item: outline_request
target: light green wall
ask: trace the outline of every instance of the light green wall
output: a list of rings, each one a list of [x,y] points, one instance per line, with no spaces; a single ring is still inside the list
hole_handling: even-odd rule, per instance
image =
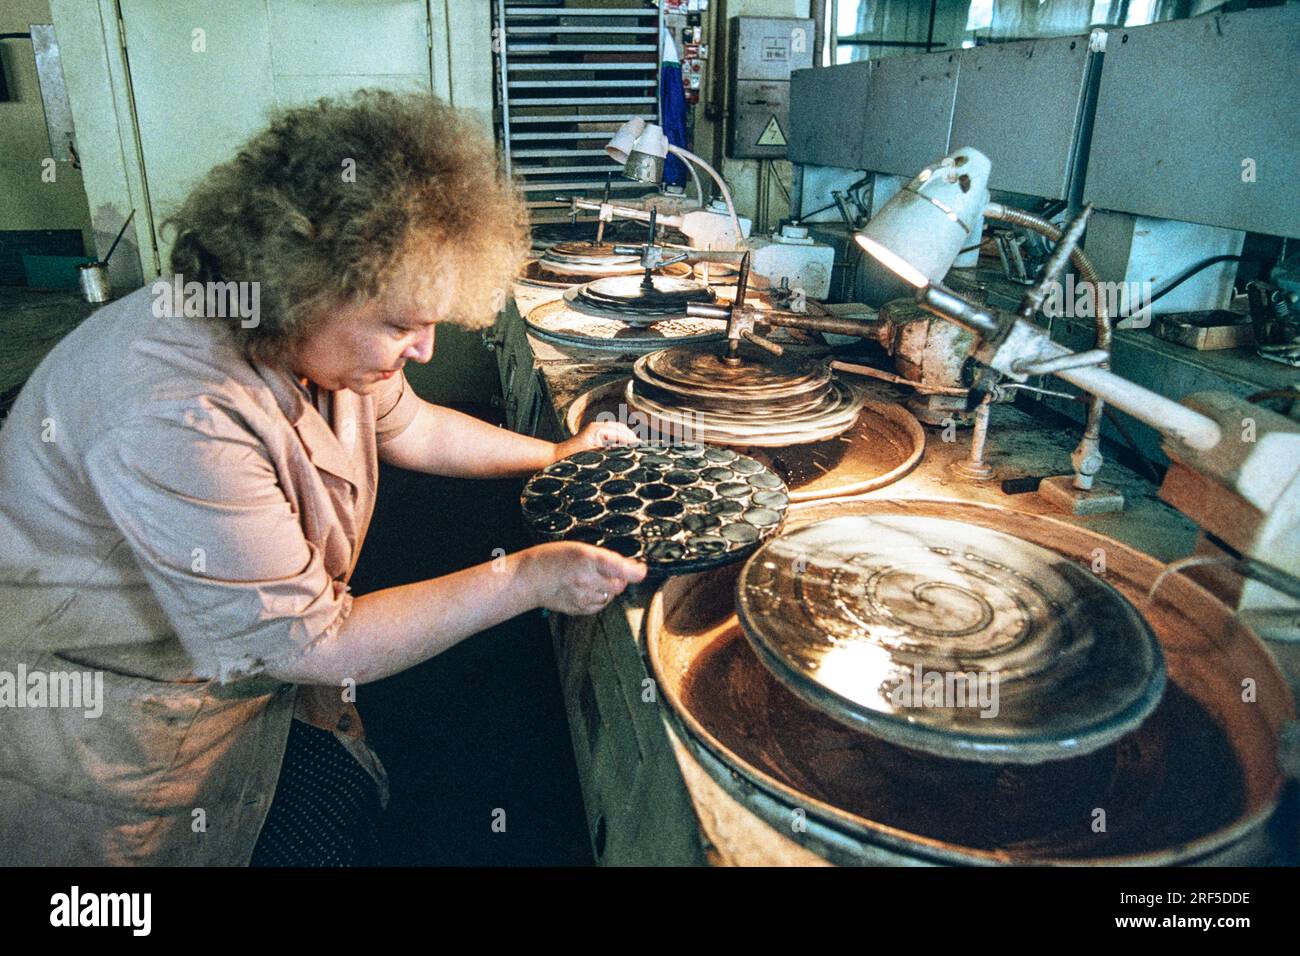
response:
[[[49,3],[61,44],[86,175],[86,190],[101,254],[131,208],[139,209],[136,222],[113,260],[114,285],[129,289],[154,276],[166,260],[166,240],[155,250],[155,226],[183,197],[189,185],[263,124],[270,108],[366,86],[431,90],[491,126],[493,79],[489,0],[162,0],[122,0],[124,35],[117,19],[115,0],[42,0]],[[486,401],[494,380],[490,357],[475,334],[442,334],[434,361],[410,376],[422,395],[434,401]],[[203,28],[206,51],[200,56],[193,51],[195,28]]]
[[[493,129],[493,106],[494,64],[491,43],[491,0],[431,0],[430,6],[434,9],[435,39],[434,56],[434,79],[446,72],[449,76],[449,90],[444,94],[455,106],[474,112],[487,132]],[[445,31],[438,35],[436,9],[439,5],[445,8]]]
[[[160,256],[166,264],[171,236],[158,228],[208,169],[232,157],[239,144],[264,127],[272,111],[367,87],[404,91],[431,89],[432,49],[448,47],[445,20],[431,23],[431,10],[425,0],[228,0],[218,5],[204,0],[120,0],[128,50],[134,103]]]
[[[42,161],[51,156],[32,45],[28,39],[0,40],[11,101],[0,103],[0,230],[76,229],[83,232],[83,241],[90,240],[90,217],[81,173],[67,162],[55,163],[53,184],[42,180]],[[49,0],[5,0],[0,6],[0,33],[27,32],[30,25],[51,23]]]
[[[64,72],[82,159],[85,193],[89,206],[96,254],[103,256],[133,208],[138,211],[110,263],[110,275],[115,289],[133,289],[154,273],[154,257],[145,187],[130,107],[126,66],[119,40],[114,0],[49,0],[63,60]]]
[[[85,190],[101,254],[131,208],[138,209],[137,220],[113,261],[114,284],[125,287],[156,274],[166,260],[166,246],[154,250],[154,227],[183,196],[188,185],[214,163],[224,160],[240,139],[262,125],[269,108],[368,85],[428,89],[431,74],[433,92],[474,113],[490,129],[493,80],[488,0],[392,0],[183,0],[122,0],[125,35],[120,35],[114,0],[37,0],[51,8],[61,45],[86,176]],[[194,28],[204,28],[207,51],[198,57],[191,48]],[[357,44],[358,33],[373,36],[376,29],[401,40]],[[122,50],[123,39],[132,58],[130,76]],[[425,14],[432,26],[432,43],[424,32]],[[397,59],[407,65],[395,73],[390,64]],[[409,67],[418,55],[418,73]]]

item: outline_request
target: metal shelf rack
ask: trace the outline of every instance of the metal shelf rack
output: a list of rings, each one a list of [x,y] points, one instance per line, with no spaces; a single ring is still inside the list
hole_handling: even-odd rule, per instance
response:
[[[651,123],[660,121],[658,69],[663,12],[651,3],[628,0],[620,6],[596,6],[594,0],[568,0],[567,4],[496,0],[494,7],[493,44],[496,61],[496,125],[508,172],[519,179],[534,224],[568,219],[569,206],[555,197],[603,190],[606,182],[621,199],[647,192],[646,185],[621,178],[620,169],[605,156],[604,144],[623,122],[637,116]]]

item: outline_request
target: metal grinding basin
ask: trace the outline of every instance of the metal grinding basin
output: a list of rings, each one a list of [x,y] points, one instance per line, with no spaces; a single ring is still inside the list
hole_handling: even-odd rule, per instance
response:
[[[784,480],[793,503],[859,494],[889,485],[908,474],[922,458],[926,434],[915,418],[900,405],[864,400],[852,428],[828,440],[777,448],[756,447],[740,442],[727,445],[762,462]],[[565,424],[573,435],[592,421],[621,421],[649,437],[695,435],[691,430],[677,430],[671,422],[656,421],[627,403],[625,381],[602,384],[576,399],[565,413]],[[679,422],[682,429],[693,427],[692,420]]]
[[[739,621],[759,657],[786,687],[820,711],[896,745],[954,759],[1026,764],[1091,753],[1136,728],[1156,707],[1166,684],[1163,658],[1153,633],[1129,602],[1105,581],[1049,550],[1001,532],[949,519],[917,516],[846,516],[808,526],[770,541],[746,565],[736,590]]]
[[[849,864],[1232,864],[1277,862],[1281,855],[1266,826],[1277,807],[1285,778],[1277,764],[1281,736],[1295,709],[1285,682],[1259,639],[1203,588],[1182,575],[1167,575],[1152,598],[1147,595],[1165,565],[1123,544],[1058,519],[968,503],[919,500],[825,501],[791,510],[787,520],[790,540],[818,521],[848,517],[887,520],[886,529],[926,530],[933,518],[972,526],[971,545],[988,543],[977,531],[997,532],[1030,546],[1028,570],[1049,599],[1056,585],[1039,572],[1070,578],[1066,564],[1089,576],[1098,548],[1106,555],[1104,583],[1124,597],[1156,640],[1165,665],[1166,688],[1145,720],[1108,698],[1092,725],[1130,728],[1088,752],[1072,751],[1041,762],[955,758],[900,744],[810,703],[775,677],[747,639],[734,608],[746,575],[778,546],[775,540],[748,565],[671,579],[658,591],[645,613],[645,650],[670,724],[700,767],[730,798],[783,834],[834,862]],[[875,581],[920,597],[897,608],[917,631],[943,603],[972,623],[984,623],[984,610],[960,590],[917,588],[932,579]],[[833,565],[850,565],[838,582],[843,609],[830,609],[833,620],[864,612],[872,570],[822,558],[818,570],[789,578],[817,588],[836,588]],[[783,621],[803,616],[805,597],[793,590],[782,596]],[[1129,679],[1127,696],[1141,702],[1154,684]],[[962,738],[969,732],[938,726],[918,733]],[[1035,564],[1041,552],[1051,553],[1047,569]],[[808,825],[791,830],[796,809]],[[1013,599],[1004,611],[1024,613]],[[1004,582],[996,591],[1019,594]],[[1033,652],[1017,663],[1033,666]]]

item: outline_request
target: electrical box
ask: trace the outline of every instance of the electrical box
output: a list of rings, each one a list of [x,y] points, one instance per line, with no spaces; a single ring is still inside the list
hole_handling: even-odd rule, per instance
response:
[[[804,18],[733,17],[729,23],[730,61],[728,155],[738,159],[786,157],[789,137],[790,80],[793,71],[813,67],[814,20]]]

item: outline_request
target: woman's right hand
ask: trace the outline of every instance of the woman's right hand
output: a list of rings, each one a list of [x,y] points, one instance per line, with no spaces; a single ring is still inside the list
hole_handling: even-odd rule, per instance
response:
[[[525,559],[523,573],[535,596],[537,606],[573,616],[584,616],[598,613],[629,584],[642,581],[647,573],[646,565],[608,550],[577,542],[553,542],[529,548],[523,554]]]

